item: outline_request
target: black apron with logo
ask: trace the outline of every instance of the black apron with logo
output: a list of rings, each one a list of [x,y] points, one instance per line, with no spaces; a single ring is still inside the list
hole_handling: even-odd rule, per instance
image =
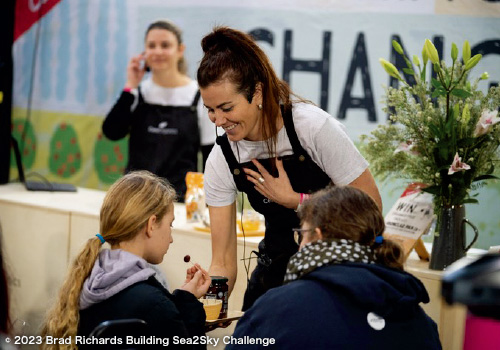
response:
[[[282,285],[288,261],[291,256],[297,252],[299,246],[294,242],[292,229],[299,227],[300,223],[296,212],[269,200],[254,189],[254,184],[247,180],[243,168],[248,168],[258,171],[252,162],[238,163],[228,141],[226,133],[216,139],[220,146],[234,178],[238,190],[247,194],[249,202],[256,211],[264,215],[266,228],[265,237],[259,244],[258,263],[251,277],[244,297],[243,310],[247,310],[258,297],[269,289]],[[326,187],[331,183],[331,179],[310,157],[301,145],[295,131],[291,110],[285,111],[282,107],[282,113],[287,134],[294,154],[282,157],[283,165],[294,191],[300,193],[311,193]],[[273,176],[278,177],[276,167],[271,164],[275,159],[257,159]]]
[[[138,105],[133,113],[129,144],[129,160],[126,171],[139,170],[148,170],[168,180],[175,188],[179,201],[183,202],[186,190],[185,177],[188,171],[197,171],[198,155],[200,144],[200,134],[198,124],[197,106],[200,95],[199,90],[190,106],[166,106],[146,103],[139,89]]]

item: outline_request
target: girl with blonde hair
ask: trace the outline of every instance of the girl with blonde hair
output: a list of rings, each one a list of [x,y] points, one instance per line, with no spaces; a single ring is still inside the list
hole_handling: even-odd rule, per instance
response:
[[[141,319],[147,323],[147,333],[151,335],[172,340],[172,336],[191,337],[204,334],[205,313],[202,305],[197,299],[206,293],[211,281],[209,274],[197,264],[188,270],[185,284],[171,294],[155,279],[155,272],[147,263],[160,264],[173,241],[171,231],[174,214],[175,191],[168,182],[147,171],[130,172],[111,186],[106,195],[100,213],[100,233],[89,240],[74,261],[64,282],[55,305],[49,313],[43,327],[42,336],[51,336],[57,338],[72,338],[72,344],[64,345],[54,345],[44,344],[41,349],[76,349],[75,335],[88,336],[92,330],[103,321],[125,319]],[[108,242],[112,249],[100,249],[104,242]]]

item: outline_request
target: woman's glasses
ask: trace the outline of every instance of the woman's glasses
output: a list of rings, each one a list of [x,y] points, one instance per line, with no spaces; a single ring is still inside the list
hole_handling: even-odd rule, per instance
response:
[[[315,230],[313,229],[308,229],[298,228],[294,228],[293,230],[292,228],[294,235],[294,241],[296,242],[299,246],[303,238],[303,233],[306,232],[311,232]]]

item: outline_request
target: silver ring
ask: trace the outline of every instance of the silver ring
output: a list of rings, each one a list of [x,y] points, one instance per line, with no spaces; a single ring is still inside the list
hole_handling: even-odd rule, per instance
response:
[[[265,181],[263,177],[259,177],[258,180],[262,185]]]

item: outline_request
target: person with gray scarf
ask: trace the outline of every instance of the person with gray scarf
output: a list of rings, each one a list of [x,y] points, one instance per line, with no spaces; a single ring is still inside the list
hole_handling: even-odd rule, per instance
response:
[[[436,324],[425,312],[419,303],[429,303],[429,296],[422,282],[404,271],[403,263],[404,257],[403,251],[397,243],[383,237],[385,225],[381,210],[368,194],[349,186],[336,186],[317,192],[301,206],[298,213],[301,220],[301,226],[293,231],[300,250],[289,259],[283,286],[272,289],[259,298],[238,322],[232,338],[239,339],[257,338],[262,339],[273,339],[274,345],[230,344],[226,349],[327,349],[385,349],[441,350],[441,345]]]

